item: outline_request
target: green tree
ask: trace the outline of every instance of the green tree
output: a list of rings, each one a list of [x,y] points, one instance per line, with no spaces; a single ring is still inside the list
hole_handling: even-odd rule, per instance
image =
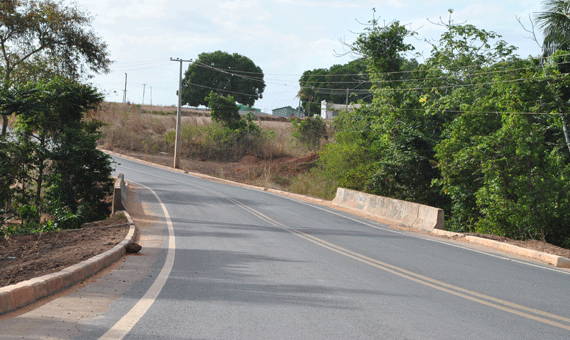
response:
[[[208,106],[211,110],[211,116],[213,120],[233,130],[237,130],[246,127],[246,123],[239,113],[239,108],[236,104],[233,96],[229,95],[227,98],[212,91],[206,98]]]
[[[543,46],[543,52],[544,56],[548,56],[560,49],[565,50],[570,50],[570,1],[566,0],[545,0],[543,3],[543,11],[536,14],[535,17],[539,27],[543,30],[544,39]]]
[[[325,100],[330,103],[335,103],[339,104],[346,103],[347,98],[349,102],[356,102],[360,101],[369,103],[373,100],[370,90],[372,84],[368,76],[366,63],[360,58],[343,65],[334,65],[328,69],[317,69],[309,71],[305,71],[299,80],[301,89],[298,95],[306,112],[317,114],[320,110],[321,101]]]
[[[320,164],[325,173],[342,186],[375,194],[440,206],[444,205],[444,199],[431,184],[432,180],[438,176],[438,171],[433,164],[435,142],[432,129],[434,116],[422,114],[420,99],[421,92],[408,90],[418,87],[423,75],[418,69],[417,61],[405,59],[405,55],[413,50],[413,46],[406,43],[405,39],[413,34],[398,22],[394,22],[386,26],[380,26],[374,19],[365,32],[359,36],[353,48],[367,63],[370,76],[374,84],[373,88],[374,98],[371,104],[351,112],[344,112],[334,120],[335,137],[336,143],[326,145],[321,153]]]
[[[545,240],[561,245],[570,245],[570,237],[568,206],[568,185],[569,157],[563,152],[565,143],[559,113],[568,110],[559,99],[567,81],[552,64],[547,63],[548,73],[543,72],[541,61],[535,59],[521,60],[512,55],[513,49],[499,42],[489,54],[476,57],[455,69],[459,76],[452,77],[462,85],[440,95],[429,94],[425,102],[431,102],[430,112],[442,112],[449,110],[448,121],[442,133],[441,140],[436,147],[436,160],[442,176],[436,182],[451,200],[451,212],[448,226],[458,231],[474,231],[497,234],[519,239],[531,238]],[[487,42],[482,46],[492,46]]]
[[[255,65],[251,59],[236,53],[232,54],[220,51],[210,53],[201,53],[196,61],[190,65],[185,74],[182,84],[182,104],[191,106],[208,105],[208,101],[206,98],[211,91],[225,95],[233,95],[236,101],[242,104],[252,106],[257,99],[261,99],[265,87],[264,76],[261,68]]]
[[[50,209],[64,208],[76,215],[82,215],[86,222],[106,218],[110,212],[110,204],[105,202],[105,198],[112,193],[113,187],[112,170],[112,159],[106,154],[97,149],[97,140],[101,137],[97,131],[100,126],[98,122],[84,122],[75,126],[67,126],[54,140],[57,146],[52,153],[52,162],[49,168],[49,175],[47,179],[48,189],[46,195],[50,200]]]
[[[34,206],[34,211],[40,213],[64,207],[75,214],[80,207],[89,212],[89,218],[100,218],[109,213],[109,204],[103,202],[104,197],[111,192],[112,186],[111,174],[112,170],[110,157],[96,149],[96,142],[100,135],[97,131],[101,123],[85,120],[85,113],[94,108],[103,101],[103,96],[93,88],[65,78],[57,77],[49,81],[41,81],[18,87],[12,105],[17,115],[14,132],[6,143],[5,155],[15,161],[2,165],[6,168],[7,180],[18,185],[11,189],[14,208]]]
[[[296,118],[293,122],[292,136],[298,140],[298,142],[307,147],[310,151],[315,151],[319,149],[321,145],[321,142],[323,139],[328,140],[327,128],[325,123],[319,115],[315,117],[309,117],[304,119],[300,121]]]
[[[80,10],[75,4],[65,5],[63,1],[57,0],[29,0],[25,1],[11,0],[0,2],[0,49],[1,53],[0,62],[1,90],[6,91],[16,82],[25,82],[55,75],[61,75],[72,78],[77,78],[89,72],[109,72],[110,61],[107,46],[90,28],[92,19],[87,13]],[[3,122],[2,135],[6,134],[8,116],[11,112],[2,111]]]

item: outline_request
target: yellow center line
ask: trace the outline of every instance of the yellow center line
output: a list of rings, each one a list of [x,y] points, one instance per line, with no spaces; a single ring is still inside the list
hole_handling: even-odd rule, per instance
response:
[[[517,315],[570,331],[570,325],[563,324],[558,322],[543,318],[544,317],[570,323],[570,318],[527,307],[466,289],[424,276],[393,265],[388,264],[355,252],[349,250],[298,230],[293,229],[234,199],[219,193],[212,192],[219,196],[227,199],[261,219],[273,225],[307,240],[322,247],[382,270],[435,289],[482,304]]]
[[[298,230],[289,227],[271,218],[239,201],[219,192],[193,184],[159,176],[155,176],[162,178],[192,186],[211,193],[219,197],[226,199],[264,221],[274,226],[291,233],[317,245],[358,261],[428,287],[441,291],[506,312],[517,315],[546,324],[570,331],[570,325],[563,324],[546,318],[557,320],[564,322],[570,323],[570,318],[527,307],[456,286],[421,275],[393,265],[388,264],[355,252],[349,250]]]

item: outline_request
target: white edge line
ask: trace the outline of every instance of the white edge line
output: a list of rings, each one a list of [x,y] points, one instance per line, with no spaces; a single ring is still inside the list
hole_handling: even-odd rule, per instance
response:
[[[169,237],[168,242],[168,250],[166,260],[159,274],[151,286],[141,299],[110,329],[99,339],[122,339],[134,326],[147,311],[154,302],[161,291],[165,283],[169,276],[173,266],[175,254],[175,238],[173,225],[166,207],[156,193],[147,186],[131,181],[131,182],[141,186],[153,193],[153,194],[161,206],[168,226]]]
[[[248,186],[243,186],[239,185],[239,187],[244,189],[258,192],[262,191],[273,196],[279,197],[305,205],[339,216],[376,229],[420,239],[470,251],[497,258],[533,267],[547,270],[563,274],[570,275],[570,271],[566,271],[558,268],[552,268],[545,265],[541,265],[516,259],[517,258],[499,255],[448,242],[433,239],[410,233],[406,233],[398,231],[385,227],[380,227],[358,219],[338,213],[320,206],[315,203],[311,203],[285,195],[282,195],[277,193],[255,188]],[[114,156],[133,162],[172,172],[176,174],[184,175],[195,178],[207,180],[206,178],[190,173],[186,173],[162,166],[158,166],[152,163],[146,162],[137,162],[136,160],[130,159],[116,153]],[[231,181],[224,180],[224,184],[231,185]],[[124,168],[130,168],[123,165]],[[177,181],[172,179],[168,178],[170,180]],[[188,183],[180,182],[186,184]]]

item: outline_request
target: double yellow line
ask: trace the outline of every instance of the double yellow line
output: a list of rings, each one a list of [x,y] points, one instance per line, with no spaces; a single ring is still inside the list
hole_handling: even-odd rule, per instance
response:
[[[411,271],[374,259],[353,251],[344,248],[298,230],[293,229],[234,199],[220,193],[208,190],[218,196],[230,201],[250,213],[274,226],[291,233],[317,245],[358,261],[371,266],[431,288],[500,310],[527,318],[536,321],[570,331],[570,318],[565,317],[520,305],[507,301],[459,287],[415,273]]]
[[[349,250],[298,230],[293,229],[271,218],[239,201],[219,192],[196,185],[167,178],[163,178],[186,185],[190,185],[213,194],[229,201],[264,221],[283,230],[291,233],[317,245],[360,262],[434,289],[500,310],[532,320],[570,331],[570,318],[565,317],[520,305],[459,287],[415,273],[393,265],[388,264],[383,262]]]

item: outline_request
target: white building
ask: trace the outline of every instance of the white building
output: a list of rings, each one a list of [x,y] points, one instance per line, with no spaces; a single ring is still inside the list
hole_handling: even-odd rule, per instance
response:
[[[350,105],[341,104],[327,103],[324,99],[321,103],[321,119],[332,119],[340,114],[344,110],[351,112],[356,108],[360,108],[362,104],[348,104]]]

